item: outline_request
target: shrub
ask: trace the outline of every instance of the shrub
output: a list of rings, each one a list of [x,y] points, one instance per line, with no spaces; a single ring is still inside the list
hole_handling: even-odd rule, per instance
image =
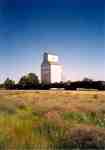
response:
[[[59,140],[58,144],[58,148],[61,149],[73,149],[71,148],[75,149],[73,148],[82,149],[101,149],[105,148],[105,131],[95,128],[83,127],[84,126],[80,127],[76,127],[72,129],[69,131],[68,131],[67,135],[66,135],[61,139]]]

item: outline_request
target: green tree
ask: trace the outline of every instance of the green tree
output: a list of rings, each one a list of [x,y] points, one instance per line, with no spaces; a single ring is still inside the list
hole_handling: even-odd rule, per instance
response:
[[[85,77],[82,81],[87,82],[92,82],[93,80],[89,78]]]
[[[21,86],[19,87],[26,88],[30,89],[36,87],[39,83],[39,81],[37,75],[33,73],[29,73],[28,75],[21,77],[21,78],[18,84]]]
[[[28,81],[27,76],[22,76],[24,77],[20,77],[22,78],[20,79],[18,84],[23,88],[24,88],[28,85]]]
[[[27,76],[28,82],[30,85],[37,85],[39,82],[37,75],[33,73],[29,73]]]
[[[15,81],[11,80],[8,78],[4,81],[4,87],[7,89],[13,89],[15,86]]]

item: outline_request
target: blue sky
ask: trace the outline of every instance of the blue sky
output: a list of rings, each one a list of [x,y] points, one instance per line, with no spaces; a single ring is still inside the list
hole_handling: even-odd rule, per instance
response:
[[[4,81],[7,76],[15,80],[17,80],[23,75],[29,72],[34,72],[40,76],[40,66],[43,52],[46,51],[59,55],[60,60],[64,67],[64,75],[66,79],[75,80],[80,80],[85,77],[91,78],[95,80],[105,80],[105,46],[104,48],[105,40],[105,4],[104,0],[0,0],[0,82]]]

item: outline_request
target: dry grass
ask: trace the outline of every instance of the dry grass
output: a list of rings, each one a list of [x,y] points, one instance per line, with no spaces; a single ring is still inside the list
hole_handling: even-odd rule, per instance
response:
[[[43,148],[47,149],[49,145],[53,148],[60,148],[58,149],[69,147],[71,146],[81,148],[90,148],[91,146],[97,148],[102,148],[103,145],[105,145],[105,92],[96,92],[92,91],[88,92],[88,91],[81,92],[71,91],[73,92],[67,91],[0,91],[0,149],[4,149],[5,145],[7,149],[13,148],[16,149],[43,149]],[[92,142],[88,141],[91,140]]]

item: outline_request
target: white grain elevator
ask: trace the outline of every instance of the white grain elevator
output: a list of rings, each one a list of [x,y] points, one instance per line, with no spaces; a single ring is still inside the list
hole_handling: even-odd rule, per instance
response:
[[[60,83],[62,80],[62,67],[59,63],[59,57],[55,55],[47,53],[44,53],[43,56],[43,60],[41,66],[41,81],[44,83]]]

